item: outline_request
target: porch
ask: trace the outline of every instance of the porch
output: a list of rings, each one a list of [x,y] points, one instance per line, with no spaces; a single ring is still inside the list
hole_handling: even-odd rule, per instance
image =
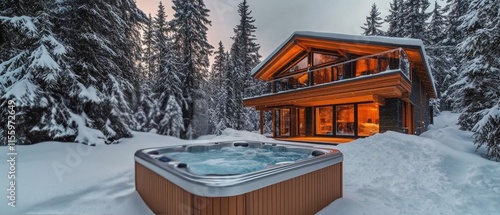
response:
[[[305,143],[323,144],[326,145],[336,145],[348,143],[354,140],[356,140],[356,138],[345,138],[325,137],[317,137],[311,136],[313,137],[279,137],[273,138],[276,140],[292,142]]]

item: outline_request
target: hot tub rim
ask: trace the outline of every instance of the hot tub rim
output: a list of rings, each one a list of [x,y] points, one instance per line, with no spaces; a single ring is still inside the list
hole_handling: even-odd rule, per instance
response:
[[[239,195],[250,192],[303,175],[307,174],[314,171],[343,162],[343,154],[338,150],[334,149],[322,149],[324,150],[333,151],[336,153],[328,153],[320,156],[303,159],[298,162],[256,171],[249,173],[231,176],[209,176],[197,175],[182,171],[177,170],[175,166],[163,163],[147,155],[145,151],[157,148],[165,148],[164,146],[138,150],[133,157],[135,161],[185,190],[196,195],[206,197],[226,197]],[[316,149],[321,149],[316,147],[289,145],[291,144],[278,144],[293,147]],[[213,143],[213,141],[208,143],[200,143],[194,145],[203,145]]]

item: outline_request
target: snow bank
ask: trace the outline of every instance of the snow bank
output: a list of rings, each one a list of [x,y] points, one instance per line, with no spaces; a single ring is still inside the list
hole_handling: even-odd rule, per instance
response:
[[[436,121],[434,128],[420,136],[411,136],[393,132],[389,132],[358,140],[338,147],[344,154],[344,198],[337,200],[318,214],[384,214],[497,214],[500,208],[500,163],[489,161],[477,154],[471,139],[472,133],[461,131],[454,125],[459,116],[445,111]]]
[[[500,163],[489,161],[474,152],[474,146],[471,141],[470,133],[459,131],[454,124],[457,115],[446,112],[437,119],[434,128],[418,137],[389,132],[358,140],[336,147],[344,153],[344,197],[334,202],[318,213],[326,215],[335,214],[498,214],[500,205]],[[267,141],[274,141],[257,134],[228,129],[220,136],[206,136],[194,141],[187,141],[150,133],[134,133],[134,138],[122,139],[120,144],[94,147],[73,143],[47,142],[26,146],[17,146],[17,208],[8,207],[6,201],[0,205],[0,211],[4,214],[153,214],[135,191],[133,154],[139,149],[159,146],[193,144],[201,142],[245,139]],[[7,162],[0,162],[0,170],[7,172]],[[0,147],[0,153],[5,155],[8,147]],[[4,188],[6,180],[2,179],[0,182]],[[314,145],[320,147],[332,147],[334,146]]]

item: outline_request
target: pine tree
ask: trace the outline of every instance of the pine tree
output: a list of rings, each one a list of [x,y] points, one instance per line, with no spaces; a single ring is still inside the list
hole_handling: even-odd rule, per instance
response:
[[[224,85],[225,81],[224,81],[226,73],[226,65],[228,60],[228,56],[222,43],[220,40],[218,50],[215,54],[210,76],[209,81],[210,98],[211,98],[209,106],[209,115],[210,127],[209,132],[213,134],[219,135],[226,127],[227,122],[226,115],[226,111],[227,102],[223,102],[227,100],[227,94],[226,89]]]
[[[381,13],[379,12],[377,7],[375,3],[373,3],[369,16],[366,17],[366,23],[364,23],[364,27],[360,27],[364,30],[363,35],[375,36],[382,35],[385,33],[380,29],[382,25],[383,21],[381,21],[382,19],[380,16]]]
[[[159,133],[175,137],[180,137],[181,133],[184,129],[183,127],[182,109],[179,105],[176,98],[173,96],[169,96],[167,103],[164,110],[161,110],[166,114],[160,122],[160,128]]]
[[[477,146],[477,149],[484,146],[487,148],[486,158],[498,161],[500,161],[500,100],[498,100],[497,104],[493,107],[485,111],[485,115],[472,129],[475,133],[473,136],[474,142]]]
[[[131,137],[129,126],[134,127],[137,123],[131,113],[137,108],[136,88],[138,88],[138,73],[135,62],[139,61],[140,47],[140,22],[144,22],[148,19],[137,7],[132,0],[118,0],[105,2],[94,0],[73,0],[60,2],[64,10],[60,10],[61,26],[68,25],[61,28],[61,35],[64,39],[64,43],[71,47],[71,52],[68,53],[70,68],[77,76],[72,80],[75,86],[68,95],[72,118],[78,126],[78,135],[88,133],[88,129],[101,131],[107,138]],[[78,141],[85,142],[86,138],[82,136]]]
[[[156,80],[157,61],[155,57],[156,56],[154,35],[155,33],[155,29],[153,24],[153,20],[150,13],[148,17],[148,21],[146,24],[143,34],[142,44],[143,44],[142,62],[144,63],[144,68],[143,66],[144,71],[143,73],[145,78],[153,83],[154,80]]]
[[[59,37],[53,32],[55,15],[53,11],[56,6],[55,1],[44,1],[32,3],[10,1],[2,3],[6,8],[2,12],[0,20],[4,28],[6,42],[2,44],[2,53],[0,67],[0,104],[5,108],[11,99],[15,101],[16,111],[16,135],[18,144],[30,144],[47,140],[57,140],[68,141],[76,135],[67,119],[69,112],[62,95],[74,86],[66,81],[74,78],[75,74],[67,69],[66,56],[68,49],[61,41]],[[6,125],[7,113],[5,109],[1,111],[2,117],[2,133]],[[7,141],[2,141],[3,145]]]
[[[160,111],[158,105],[157,96],[153,91],[154,85],[158,79],[157,70],[157,63],[154,36],[155,31],[151,14],[149,14],[145,27],[142,40],[143,50],[141,59],[140,78],[140,85],[138,94],[139,100],[138,99],[137,109],[134,114],[137,121],[137,125],[133,130],[144,131],[158,131],[158,123]]]
[[[462,22],[459,29],[463,31],[466,37],[459,45],[458,54],[463,58],[461,66],[461,72],[458,81],[450,87],[454,90],[453,98],[456,98],[455,103],[463,111],[459,118],[459,124],[463,130],[471,130],[485,115],[487,111],[493,107],[500,98],[500,62],[497,57],[500,56],[500,49],[492,44],[498,44],[500,41],[500,4],[498,1],[486,0],[473,0],[470,5],[467,13],[460,18]]]
[[[464,16],[467,12],[470,0],[447,0],[447,4],[442,10],[447,13],[448,24],[444,30],[446,37],[442,43],[445,51],[444,56],[446,56],[450,61],[451,66],[448,70],[448,79],[452,83],[456,82],[459,77],[459,71],[462,71],[461,65],[463,58],[458,54],[458,44],[464,40],[465,34],[463,30],[458,30],[461,24],[460,17]],[[456,93],[457,89],[456,85],[450,86],[442,95],[442,106],[446,106],[447,108],[457,112],[461,111],[460,104],[456,101],[460,101]]]
[[[392,0],[394,1],[390,4],[390,8],[389,10],[390,14],[386,17],[384,21],[389,24],[388,31],[387,29],[386,35],[392,37],[401,37],[403,36],[403,32],[404,20],[405,20],[403,15],[403,0]]]
[[[447,36],[446,44],[453,46],[455,46],[461,42],[462,42],[465,36],[464,32],[459,27],[463,22],[459,19],[463,16],[468,12],[468,8],[471,0],[447,0],[446,7],[442,9],[449,14],[447,14],[448,21],[448,25],[445,31]]]
[[[434,110],[434,114],[438,116],[442,109],[449,110],[446,104],[446,98],[441,101],[442,96],[451,84],[454,83],[455,74],[450,74],[450,68],[452,68],[452,57],[448,55],[449,46],[445,45],[446,34],[444,30],[447,25],[447,20],[444,15],[444,12],[440,5],[435,1],[434,9],[431,15],[431,21],[428,27],[428,33],[429,45],[425,47],[431,64],[431,71],[433,72],[433,76],[435,80],[435,84],[437,89],[438,97],[436,100],[431,101]]]
[[[196,134],[193,124],[196,124],[195,119],[197,100],[202,100],[203,96],[203,92],[199,87],[205,81],[204,77],[208,72],[209,60],[208,58],[211,53],[212,46],[208,42],[207,36],[208,26],[212,24],[208,19],[208,10],[202,0],[173,0],[174,17],[171,22],[173,27],[174,39],[180,60],[180,66],[178,71],[183,74],[182,81],[182,99],[181,103],[184,129],[181,133],[181,138],[186,139],[192,139]]]
[[[243,129],[254,130],[257,126],[258,118],[255,113],[255,111],[243,107],[243,97],[246,89],[256,84],[258,82],[252,78],[250,72],[260,61],[260,56],[258,52],[260,47],[256,42],[255,32],[256,28],[254,24],[255,20],[251,16],[251,12],[246,0],[243,0],[238,7],[238,12],[240,16],[240,22],[234,29],[235,35],[233,38],[234,41],[232,45],[229,60],[229,70],[227,75],[230,93],[228,91],[228,105],[227,109],[229,116],[227,117],[233,121],[229,126],[239,130]]]
[[[443,42],[446,38],[446,33],[442,30],[445,29],[448,24],[446,17],[444,15],[445,12],[437,2],[437,0],[435,0],[434,8],[431,14],[431,20],[427,31],[429,34],[429,43],[432,44],[438,44]]]
[[[404,20],[402,28],[402,36],[405,37],[420,39],[427,43],[428,38],[426,33],[427,25],[426,21],[430,18],[430,13],[426,12],[426,11],[430,4],[427,0],[406,0],[403,4],[403,20]]]
[[[156,122],[158,125],[158,134],[171,135],[179,137],[179,132],[183,130],[183,125],[178,123],[178,119],[182,119],[181,115],[177,116],[176,114],[181,114],[181,111],[167,112],[178,107],[182,97],[182,77],[178,70],[178,61],[176,51],[172,41],[171,30],[169,24],[166,20],[165,6],[160,2],[158,7],[158,11],[154,19],[153,26],[154,26],[153,35],[154,44],[153,47],[155,54],[153,58],[158,65],[154,71],[154,76],[156,81],[152,82],[153,86],[153,95],[155,95],[156,103],[160,111],[155,113],[151,120]]]

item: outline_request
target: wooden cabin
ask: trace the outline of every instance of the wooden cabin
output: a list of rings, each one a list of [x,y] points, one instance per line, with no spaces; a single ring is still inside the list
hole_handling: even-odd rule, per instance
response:
[[[295,32],[262,62],[251,71],[254,78],[263,82],[247,88],[244,106],[260,110],[260,127],[263,134],[264,123],[272,123],[274,137],[320,137],[353,138],[364,137],[390,130],[410,134],[419,134],[425,131],[434,119],[429,100],[437,95],[422,41],[417,39],[381,37],[311,32]],[[272,117],[266,117],[265,112],[271,113]]]

